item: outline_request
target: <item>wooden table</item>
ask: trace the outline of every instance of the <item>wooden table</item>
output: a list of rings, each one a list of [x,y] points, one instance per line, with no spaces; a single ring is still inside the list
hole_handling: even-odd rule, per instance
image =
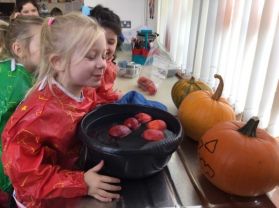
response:
[[[119,77],[116,79],[115,88],[116,90],[120,90],[123,93],[133,90],[137,91],[143,94],[147,99],[152,100],[159,101],[166,105],[168,107],[168,111],[174,115],[176,115],[177,111],[176,107],[172,101],[171,95],[171,91],[172,87],[176,81],[178,81],[177,77],[174,76],[169,78],[164,79],[161,83],[154,83],[159,85],[157,87],[157,93],[154,95],[149,95],[148,92],[142,91],[137,85],[137,81],[138,77],[132,78],[127,78]],[[149,67],[145,67],[147,68],[142,69],[140,76],[145,76],[149,77],[152,69]]]

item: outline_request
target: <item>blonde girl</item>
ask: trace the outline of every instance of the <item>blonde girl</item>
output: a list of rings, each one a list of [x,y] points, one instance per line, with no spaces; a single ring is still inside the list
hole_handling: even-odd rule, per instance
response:
[[[41,37],[41,59],[38,80],[26,98],[17,109],[9,121],[3,133],[3,161],[5,165],[5,170],[12,182],[15,192],[14,196],[19,207],[45,207],[44,202],[57,198],[71,198],[89,195],[101,201],[107,202],[119,198],[118,192],[121,188],[118,184],[120,179],[98,174],[104,164],[103,160],[94,167],[86,172],[79,170],[75,165],[80,147],[80,141],[75,136],[77,125],[84,115],[101,103],[105,103],[103,98],[99,100],[95,90],[100,85],[106,65],[106,41],[103,29],[93,19],[78,13],[70,13],[46,20],[43,25]]]
[[[5,125],[9,118],[23,98],[34,82],[34,72],[39,62],[39,51],[40,33],[43,20],[42,18],[33,16],[34,17],[20,16],[13,20],[6,29],[5,40],[6,54],[5,59],[0,61],[0,134],[1,134]],[[2,164],[0,161],[0,188],[7,193],[10,189],[10,183],[7,176],[4,175]],[[0,159],[2,154],[2,145],[0,141]]]

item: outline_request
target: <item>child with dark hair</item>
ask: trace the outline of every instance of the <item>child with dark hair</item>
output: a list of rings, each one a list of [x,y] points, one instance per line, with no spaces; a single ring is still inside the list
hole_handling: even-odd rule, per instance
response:
[[[63,15],[63,14],[62,10],[57,7],[54,7],[50,12],[50,16],[54,17],[55,16]]]
[[[115,50],[117,48],[118,50],[121,45],[122,41],[122,33],[120,17],[118,15],[108,8],[101,5],[98,5],[92,9],[90,13],[90,17],[92,17],[96,19],[101,26],[105,29],[106,33],[109,32],[113,32],[115,36],[116,34],[116,39],[117,41],[115,42],[117,47],[113,50],[109,51],[110,52],[112,53],[108,54],[110,56],[114,55]]]
[[[117,100],[116,103],[125,104],[125,103],[146,105],[156,107],[164,110],[168,110],[164,105],[156,101],[146,100],[143,95],[135,91],[131,91],[125,94],[126,95],[121,95],[113,90],[114,83],[116,78],[117,70],[117,66],[114,61],[115,59],[115,53],[117,48],[119,48],[123,40],[122,36],[121,23],[119,16],[112,11],[108,8],[101,6],[103,5],[98,5],[91,10],[90,17],[96,19],[98,23],[102,26],[105,31],[106,41],[106,49],[107,47],[106,56],[106,60],[107,66],[102,79],[101,84],[96,90],[99,99],[103,99],[105,101],[109,99],[111,101]]]
[[[19,15],[30,15],[39,16],[39,7],[36,1],[37,0],[16,0],[15,8],[17,13],[16,16]]]
[[[114,99],[117,94],[113,91],[113,87],[116,77],[117,71],[117,67],[114,61],[115,59],[115,55],[116,49],[120,47],[122,41],[121,38],[122,34],[121,25],[120,19],[118,15],[108,8],[102,6],[102,5],[98,5],[92,9],[89,16],[97,20],[98,23],[104,28],[105,32],[106,39],[107,45],[107,51],[106,55],[107,63],[107,67],[105,71],[104,76],[102,80],[102,84],[97,90],[98,94],[101,96],[105,96],[107,100],[108,95],[111,95],[112,100]]]

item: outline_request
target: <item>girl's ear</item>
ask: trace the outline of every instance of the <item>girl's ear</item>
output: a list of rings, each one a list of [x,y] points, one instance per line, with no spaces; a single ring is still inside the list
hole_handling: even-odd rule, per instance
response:
[[[15,41],[12,45],[12,49],[15,55],[21,59],[22,57],[23,59],[23,50],[21,44],[17,41]]]
[[[64,71],[64,67],[62,67],[62,62],[61,57],[55,54],[51,55],[50,54],[49,61],[49,62],[52,68],[56,71]]]

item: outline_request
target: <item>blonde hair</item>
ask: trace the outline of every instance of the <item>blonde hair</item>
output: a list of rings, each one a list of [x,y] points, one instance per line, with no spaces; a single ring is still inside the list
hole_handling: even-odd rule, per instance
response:
[[[8,29],[8,25],[9,25],[7,22],[0,20],[0,60],[6,59],[6,58],[10,57],[10,54],[6,46],[5,39]]]
[[[84,58],[100,35],[104,32],[97,22],[93,20],[89,17],[85,16],[80,13],[76,12],[72,12],[65,15],[47,19],[45,21],[42,28],[41,39],[41,49],[40,53],[41,55],[40,64],[38,72],[37,80],[31,91],[38,87],[41,81],[46,78],[48,84],[51,89],[51,80],[55,78],[56,74],[50,62],[50,57],[53,55],[58,55],[63,62],[61,66],[67,70],[70,66],[71,59],[74,54],[78,51],[80,58],[77,62],[81,61]]]
[[[12,57],[13,57],[18,61],[19,61],[19,57],[16,55],[12,49],[12,45],[17,41],[22,45],[23,55],[25,56],[21,59],[27,59],[30,51],[29,50],[31,39],[34,34],[32,34],[33,28],[37,26],[41,26],[43,23],[43,18],[42,18],[38,16],[27,16],[19,15],[14,19],[10,22],[6,36],[6,46],[10,53]],[[25,60],[20,60],[21,61],[25,62],[23,61]]]

